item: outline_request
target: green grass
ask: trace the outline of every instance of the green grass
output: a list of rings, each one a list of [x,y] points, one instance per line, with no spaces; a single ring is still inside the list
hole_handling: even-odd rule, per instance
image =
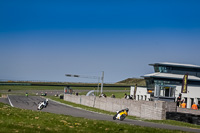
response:
[[[148,132],[167,133],[183,133],[182,131],[178,131],[162,129],[153,128],[136,126],[132,125],[124,124],[119,124],[114,122],[95,120],[91,120],[83,118],[79,118],[65,115],[61,115],[44,112],[35,111],[16,108],[14,108],[2,103],[0,103],[0,132],[5,133],[18,132],[33,133],[37,132],[50,133],[60,132],[79,133],[103,133],[101,132],[110,133],[126,133],[131,132],[144,133]]]
[[[171,120],[151,120],[143,119],[138,117],[132,116],[128,116],[127,118],[135,120],[139,120],[144,121],[158,123],[163,124],[167,124],[177,126],[187,127],[192,128],[196,128],[200,129],[200,125],[197,125],[183,122]],[[100,113],[111,115],[114,115],[115,113],[116,112],[111,112],[103,110],[96,108],[91,107],[79,104],[74,103],[67,101],[62,100],[64,99],[60,99],[57,97],[53,97],[49,96],[48,98],[52,99],[56,101],[70,105],[74,107],[77,107],[87,110]]]
[[[64,86],[28,86],[12,85],[0,85],[0,90],[10,90],[8,89],[15,90],[64,90]],[[102,89],[107,90],[130,90],[130,87],[105,87]],[[74,90],[92,90],[97,89],[97,87],[93,88],[95,87],[70,87]]]
[[[200,129],[200,125],[197,125],[184,122],[177,121],[171,120],[145,120],[145,121],[157,123],[163,124],[167,124],[172,125],[185,127],[194,128]]]

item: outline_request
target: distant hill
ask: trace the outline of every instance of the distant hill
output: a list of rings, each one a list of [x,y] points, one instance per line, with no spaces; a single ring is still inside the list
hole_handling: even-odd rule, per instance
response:
[[[130,78],[123,80],[116,83],[117,84],[128,84],[133,85],[137,84],[139,86],[146,86],[146,83],[144,79],[136,78]]]

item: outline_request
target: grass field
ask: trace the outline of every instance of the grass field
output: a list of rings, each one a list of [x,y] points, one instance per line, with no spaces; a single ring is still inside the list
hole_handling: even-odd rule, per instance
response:
[[[91,120],[83,118],[79,118],[63,115],[54,114],[50,113],[36,111],[14,108],[2,103],[0,103],[0,132],[4,133],[19,132],[25,132],[30,133],[41,132],[46,133],[44,132],[52,133],[56,132],[81,133],[103,133],[101,132],[110,133],[125,133],[132,132],[141,133],[152,132],[161,133],[183,133],[182,131],[178,131],[161,129],[137,126],[125,124],[118,124],[113,122],[105,121]]]

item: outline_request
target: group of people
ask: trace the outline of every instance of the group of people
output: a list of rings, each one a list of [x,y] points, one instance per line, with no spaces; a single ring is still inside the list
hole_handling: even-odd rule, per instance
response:
[[[128,95],[125,93],[124,97],[125,99],[129,99],[133,100],[133,96]]]
[[[99,99],[101,97],[106,98],[107,97],[106,94],[101,93],[99,96]]]
[[[181,99],[181,95],[180,93],[179,98],[178,96],[176,103],[177,101],[177,107],[186,108],[187,108],[187,105],[184,99],[182,101]],[[191,107],[191,109],[198,110],[199,109],[199,105],[195,104],[195,103],[194,101]]]
[[[124,98],[127,99],[133,99],[133,97],[129,95],[128,96],[125,92]],[[99,96],[99,98],[102,97],[106,98],[107,97],[106,94],[101,93]],[[113,94],[112,93],[111,98],[115,98],[115,95]]]

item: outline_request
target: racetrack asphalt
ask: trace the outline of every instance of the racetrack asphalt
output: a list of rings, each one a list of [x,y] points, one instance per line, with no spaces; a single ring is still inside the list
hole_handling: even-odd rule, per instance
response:
[[[95,112],[87,111],[79,108],[75,108],[55,101],[49,100],[49,105],[41,111],[53,113],[60,114],[68,115],[76,117],[81,117],[91,119],[99,120],[103,120],[121,123],[135,125],[149,127],[166,129],[175,130],[179,130],[189,132],[196,132],[200,133],[200,129],[189,128],[185,127],[173,126],[174,125],[161,124],[149,122],[140,121],[136,120],[126,119],[123,121],[113,120],[112,118],[113,116],[108,115],[104,114],[100,114]],[[13,95],[9,95],[8,98],[8,100],[5,100],[4,103],[7,102],[15,107],[24,109],[37,110],[37,106],[38,102],[43,101],[44,101],[44,99],[38,96],[31,96],[25,97],[27,96]],[[0,99],[0,102],[2,102],[2,99]]]

